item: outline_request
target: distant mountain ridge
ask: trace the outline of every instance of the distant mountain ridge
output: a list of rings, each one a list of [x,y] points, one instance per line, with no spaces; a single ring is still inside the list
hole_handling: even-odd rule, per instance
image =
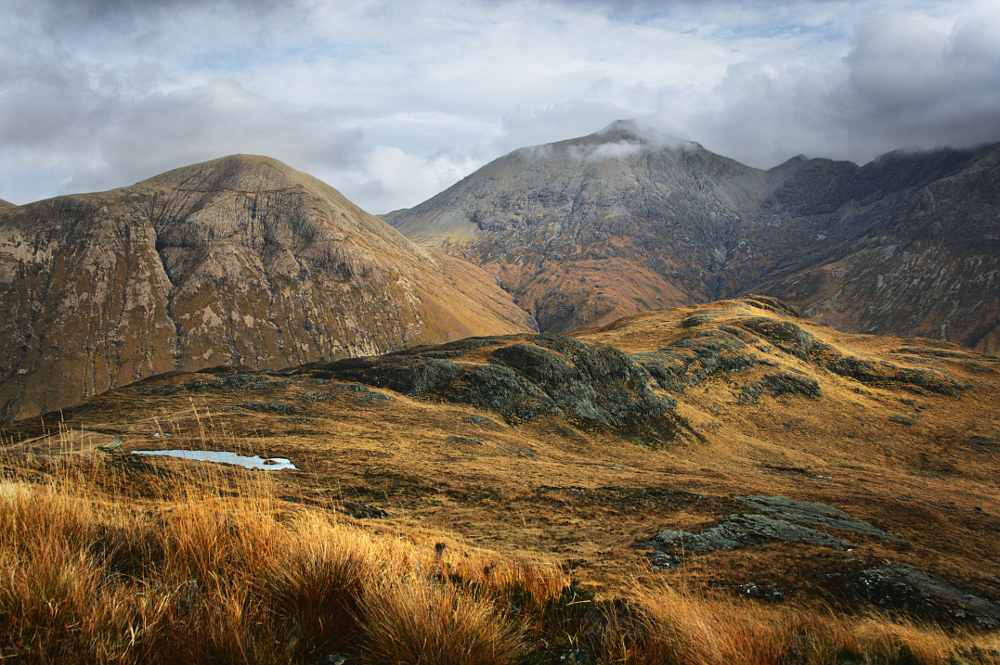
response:
[[[227,364],[266,369],[366,355],[479,335],[550,332],[605,324],[638,312],[759,293],[788,300],[820,323],[851,332],[935,337],[994,353],[1000,344],[1000,144],[972,149],[890,153],[866,165],[798,157],[765,172],[709,152],[701,146],[621,121],[590,136],[514,151],[418,206],[384,216],[397,230],[346,200],[334,188],[267,157],[238,155],[186,167],[110,192],[59,197],[22,206],[0,203],[0,335],[0,422],[57,408],[155,373]]]
[[[594,135],[510,152],[415,208],[386,215],[386,220],[415,241],[460,255],[489,271],[537,321],[541,330],[556,332],[589,325],[602,325],[638,311],[705,302],[756,292],[782,297],[823,323],[856,332],[937,337],[991,352],[1000,349],[1000,243],[998,237],[1000,144],[965,150],[943,149],[921,153],[891,152],[866,165],[798,157],[765,172],[710,152],[697,144],[656,134],[628,121],[618,121]]]
[[[157,373],[227,364],[272,369],[313,361],[382,353],[416,344],[442,342],[478,334],[532,331],[531,321],[485,273],[467,263],[423,250],[375,217],[354,206],[330,186],[266,157],[239,155],[178,169],[131,186],[103,193],[67,196],[0,211],[0,305],[5,313],[0,328],[0,420],[29,415],[78,402],[88,396]]]

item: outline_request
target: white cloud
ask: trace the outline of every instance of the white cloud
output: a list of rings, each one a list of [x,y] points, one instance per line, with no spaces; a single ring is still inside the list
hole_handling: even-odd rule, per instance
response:
[[[361,168],[349,171],[330,173],[328,182],[339,181],[338,189],[351,200],[370,212],[378,214],[413,205],[436,194],[470,173],[481,165],[480,161],[471,157],[452,154],[439,154],[429,158],[408,154],[396,147],[376,146],[369,154]]]
[[[415,204],[493,158],[514,149],[589,134],[617,119],[630,118],[756,166],[770,166],[798,153],[864,161],[883,151],[914,145],[965,144],[1000,140],[1000,10],[989,0],[786,0],[747,2],[673,0],[416,0],[412,2],[307,0],[168,0],[153,4],[139,0],[0,0],[5,20],[0,25],[0,196],[19,203],[64,191],[121,186],[174,167],[235,152],[266,153],[325,180],[374,213]]]

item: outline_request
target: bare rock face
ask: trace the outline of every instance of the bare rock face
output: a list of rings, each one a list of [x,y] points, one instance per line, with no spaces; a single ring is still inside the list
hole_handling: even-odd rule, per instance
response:
[[[63,197],[0,211],[0,302],[6,314],[1,323],[0,419],[23,417],[77,402],[88,396],[160,372],[230,364],[262,368],[380,353],[419,343],[441,342],[472,335],[531,331],[530,320],[485,273],[471,265],[421,249],[380,220],[354,206],[332,188],[267,157],[235,156],[172,171],[130,187],[104,193]]]
[[[998,189],[1000,145],[970,150],[941,150],[920,154],[892,153],[862,167],[850,162],[797,158],[765,172],[706,151],[702,146],[655,134],[630,122],[619,122],[591,136],[517,151],[492,162],[453,187],[414,208],[389,215],[386,220],[413,240],[465,256],[497,277],[546,332],[603,324],[635,312],[761,293],[782,297],[828,325],[862,333],[930,336],[994,352],[1000,349]]]
[[[838,329],[875,334],[917,335],[955,342],[989,353],[1000,352],[1000,143],[977,151],[944,150],[918,155],[889,155],[859,169],[858,198],[841,203],[836,213],[847,227],[857,229],[829,259],[790,275],[764,280],[759,289],[798,304],[811,318]]]
[[[535,316],[542,331],[560,331],[585,325],[604,324],[634,312],[716,299],[716,295],[741,284],[747,269],[765,259],[738,242],[758,222],[745,215],[768,182],[764,173],[708,152],[698,145],[643,131],[632,123],[618,122],[596,134],[579,139],[519,150],[495,161],[448,190],[413,209],[396,213],[387,220],[409,237],[425,244],[443,243],[494,274],[520,305]]]
[[[480,337],[453,342],[442,346],[411,349],[376,358],[347,359],[327,364],[313,364],[307,368],[321,371],[313,376],[386,388],[415,397],[424,396],[495,412],[513,424],[552,416],[569,422],[582,429],[613,431],[636,442],[655,447],[669,444],[684,425],[674,412],[675,400],[657,392],[655,381],[641,365],[613,347],[550,334],[497,337]]]

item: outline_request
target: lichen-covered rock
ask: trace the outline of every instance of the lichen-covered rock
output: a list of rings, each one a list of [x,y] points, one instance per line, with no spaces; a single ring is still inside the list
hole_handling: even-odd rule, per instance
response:
[[[988,628],[1000,627],[1000,605],[963,591],[948,582],[936,579],[924,572],[907,566],[893,564],[885,567],[866,569],[850,577],[846,582],[848,588],[859,597],[880,607],[892,610],[905,610],[922,618],[946,622],[969,623]]]
[[[746,504],[777,519],[810,524],[856,532],[888,541],[897,541],[898,539],[880,530],[868,523],[854,518],[845,512],[829,505],[813,502],[792,500],[782,496],[769,497],[765,496],[748,496],[742,498]]]
[[[580,427],[612,430],[651,446],[670,442],[681,423],[674,413],[675,401],[656,392],[656,384],[646,369],[620,350],[605,345],[548,334],[529,336],[475,338],[428,348],[419,348],[378,357],[347,359],[332,363],[309,365],[313,375],[385,388],[413,396],[459,403],[498,413],[509,421],[529,421],[548,416],[567,420]]]
[[[771,518],[759,515],[746,514],[727,518],[715,526],[706,529],[696,534],[677,531],[665,530],[658,533],[655,540],[659,545],[673,547],[693,552],[706,552],[716,550],[729,551],[757,545],[770,540],[821,545],[845,552],[853,547],[851,543],[811,528],[801,526],[785,520]]]
[[[716,330],[698,331],[675,341],[669,346],[651,353],[637,354],[633,356],[653,377],[662,389],[674,392],[681,392],[687,387],[697,386],[716,373],[733,373],[761,364],[771,364],[767,360],[760,358],[738,335],[743,332],[724,326]]]
[[[750,507],[768,515],[750,514],[730,515],[716,524],[697,533],[666,529],[660,531],[650,543],[657,548],[668,548],[700,553],[716,550],[728,551],[750,547],[772,540],[819,545],[846,552],[854,547],[850,542],[802,524],[853,532],[887,541],[898,542],[898,539],[836,508],[820,503],[791,500],[785,497],[748,496],[741,499]]]

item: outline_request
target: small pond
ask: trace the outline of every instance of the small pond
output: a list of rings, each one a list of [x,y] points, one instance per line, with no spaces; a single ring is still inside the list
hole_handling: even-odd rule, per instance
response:
[[[190,450],[133,450],[132,454],[167,456],[190,460],[238,465],[247,468],[269,470],[297,469],[288,458],[262,458],[258,456],[247,456],[225,451]]]

